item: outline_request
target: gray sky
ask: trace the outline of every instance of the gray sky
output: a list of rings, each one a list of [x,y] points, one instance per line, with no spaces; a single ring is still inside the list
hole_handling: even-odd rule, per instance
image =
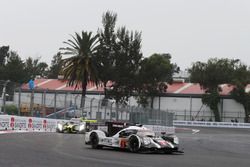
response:
[[[5,45],[10,45],[11,49],[17,51],[23,60],[30,56],[34,58],[41,57],[41,61],[50,63],[54,54],[58,52],[60,47],[66,46],[61,43],[70,38],[70,34],[84,30],[96,32],[101,25],[101,19],[102,15],[105,11],[110,10],[118,14],[117,26],[121,26],[125,25],[129,30],[137,30],[142,32],[142,49],[144,57],[147,57],[154,53],[170,53],[172,56],[172,61],[178,64],[182,70],[191,66],[191,62],[202,61],[207,61],[207,59],[212,57],[225,58],[238,58],[248,65],[250,65],[250,0],[0,0],[0,46]]]

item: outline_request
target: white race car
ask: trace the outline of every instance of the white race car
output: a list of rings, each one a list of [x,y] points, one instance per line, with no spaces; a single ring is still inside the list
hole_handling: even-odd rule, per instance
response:
[[[130,126],[128,127],[123,129],[118,132],[114,135],[113,136],[109,136],[108,134],[101,130],[93,130],[85,134],[85,144],[89,144],[90,145],[95,149],[105,147],[111,147],[115,148],[126,149],[132,152],[141,152],[145,151],[156,152],[171,153],[176,152],[183,153],[183,151],[180,151],[178,147],[179,145],[179,141],[177,137],[178,136],[173,135],[165,136],[156,136],[154,132],[147,128],[142,126]]]

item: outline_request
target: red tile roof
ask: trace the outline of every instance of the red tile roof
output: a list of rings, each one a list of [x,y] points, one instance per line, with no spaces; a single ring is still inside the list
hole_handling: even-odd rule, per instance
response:
[[[198,84],[192,84],[192,85],[180,92],[178,93],[183,94],[204,94],[205,91],[201,89],[200,85]]]
[[[173,84],[169,85],[168,84],[167,93],[174,93],[175,92],[187,84],[188,83],[175,83]]]
[[[62,80],[54,79],[36,79],[34,82],[36,87],[35,88],[39,90],[57,90],[68,91],[81,90],[81,87],[76,88],[71,86],[68,86],[66,81]],[[168,85],[167,93],[182,94],[203,94],[204,92],[204,90],[202,90],[199,84],[189,83],[182,83],[178,82],[170,85]],[[99,87],[96,87],[94,83],[89,83],[87,86],[87,91],[92,91],[103,92],[104,88],[100,85]],[[233,88],[233,86],[227,84],[223,84],[222,86],[221,84],[222,90],[221,94],[224,95],[228,95]],[[22,89],[29,89],[28,84],[29,83],[22,85]],[[248,85],[246,89],[250,91],[250,85]],[[108,85],[111,85],[111,83],[108,83]]]

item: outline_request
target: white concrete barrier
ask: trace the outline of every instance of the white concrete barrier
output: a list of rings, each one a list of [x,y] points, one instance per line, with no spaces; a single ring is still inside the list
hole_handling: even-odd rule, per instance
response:
[[[174,120],[174,126],[186,126],[203,127],[211,127],[228,128],[250,128],[250,123],[241,123],[225,122],[213,122],[197,121],[184,121]]]
[[[156,125],[142,125],[145,127],[152,130],[153,131],[157,134],[159,134],[163,132],[165,132],[167,134],[174,134],[175,132],[175,128],[173,127],[164,126]]]
[[[16,116],[6,115],[0,115],[0,131],[18,131],[22,132],[27,131],[32,131],[51,132],[55,132],[58,123],[64,121],[64,122],[68,120],[49,119],[47,118],[27,117]],[[161,126],[157,125],[143,125],[146,127],[152,130],[157,133],[159,133],[164,132],[168,134],[172,134],[176,132],[175,131],[174,127]]]
[[[0,115],[0,130],[6,130],[10,131],[14,130],[27,131],[42,131],[55,132],[56,130],[57,123],[62,121],[63,120],[52,119],[42,118],[30,117],[26,117],[7,115]]]
[[[55,132],[58,123],[64,121],[68,121],[66,120],[50,119],[44,118],[30,117],[26,117],[7,115],[0,115],[0,131],[32,131],[51,132]],[[193,121],[183,121],[175,120],[174,122],[174,126],[181,126],[202,127],[209,127],[230,128],[250,128],[250,123],[242,123],[220,122],[215,122]],[[174,127],[170,127],[155,125],[143,125],[146,127],[152,130],[157,133],[166,132],[167,134],[171,134],[175,133],[175,129]]]

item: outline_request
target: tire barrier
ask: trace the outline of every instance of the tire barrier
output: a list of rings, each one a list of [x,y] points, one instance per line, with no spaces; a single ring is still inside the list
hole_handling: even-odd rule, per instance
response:
[[[51,132],[56,132],[57,123],[60,122],[64,121],[62,120],[52,119],[42,118],[30,117],[26,117],[7,115],[0,115],[0,131],[32,131]]]

